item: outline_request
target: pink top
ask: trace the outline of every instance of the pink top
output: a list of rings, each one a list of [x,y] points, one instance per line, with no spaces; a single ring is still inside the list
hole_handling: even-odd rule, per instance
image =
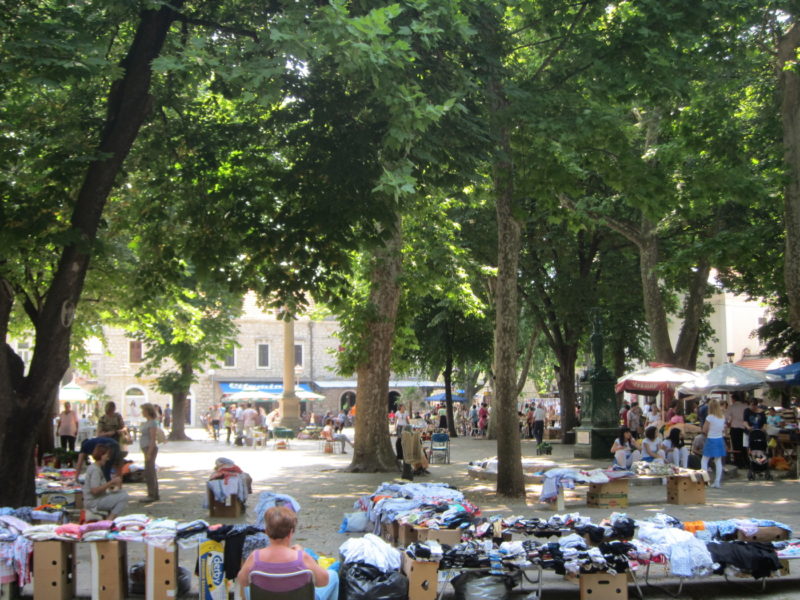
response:
[[[311,580],[311,574],[305,573],[294,576],[277,578],[260,576],[253,572],[257,571],[272,574],[281,575],[309,569],[305,565],[303,557],[303,551],[298,551],[296,560],[288,562],[268,562],[260,560],[260,551],[256,550],[253,566],[251,572],[251,582],[258,587],[271,592],[286,592],[298,589],[303,586]]]
[[[74,437],[77,436],[78,426],[78,422],[77,415],[75,411],[70,410],[69,412],[62,411],[59,416],[59,426],[57,435],[62,436],[70,436]]]

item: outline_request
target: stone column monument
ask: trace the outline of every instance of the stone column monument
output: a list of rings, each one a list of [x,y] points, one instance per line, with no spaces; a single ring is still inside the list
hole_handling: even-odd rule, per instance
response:
[[[279,419],[276,425],[298,431],[305,425],[300,416],[300,401],[295,392],[295,375],[294,368],[295,364],[294,345],[294,316],[284,314],[283,325],[284,330],[283,349],[283,393],[279,403]]]
[[[610,449],[618,432],[618,414],[615,390],[615,377],[603,364],[603,351],[604,341],[602,333],[602,324],[599,312],[596,308],[593,312],[593,326],[591,338],[591,344],[594,362],[583,385],[581,412],[581,426],[576,429],[576,440],[574,456],[597,459],[607,458],[611,461]]]

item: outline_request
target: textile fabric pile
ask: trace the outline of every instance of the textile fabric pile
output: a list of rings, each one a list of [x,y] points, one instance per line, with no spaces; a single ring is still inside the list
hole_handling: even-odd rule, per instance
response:
[[[15,509],[0,507],[0,583],[8,583],[16,580],[21,586],[31,582],[31,555],[35,541],[95,542],[113,540],[142,543],[163,548],[170,548],[174,543],[185,549],[195,548],[206,539],[224,542],[224,562],[226,578],[235,579],[244,558],[254,550],[269,545],[269,539],[264,531],[264,514],[268,508],[279,504],[288,506],[298,513],[300,509],[299,503],[291,496],[269,492],[261,492],[256,512],[256,525],[232,525],[210,524],[203,520],[181,522],[167,518],[152,519],[143,513],[123,515],[113,520],[97,521],[80,525],[76,523],[60,523],[63,512],[57,511],[57,523],[31,524],[56,513],[37,510],[27,507]]]
[[[615,513],[597,525],[578,513],[551,516],[547,521],[536,518],[511,517],[503,519],[504,533],[514,533],[537,537],[559,537],[558,542],[506,541],[498,545],[488,540],[469,540],[453,546],[417,542],[408,546],[406,553],[417,560],[434,560],[441,548],[440,569],[485,568],[491,570],[493,558],[498,552],[503,565],[510,568],[525,568],[537,566],[563,574],[606,572],[613,574],[634,570],[650,562],[668,564],[672,575],[680,577],[704,577],[713,573],[720,574],[727,568],[759,578],[768,576],[781,568],[779,559],[800,556],[800,540],[765,543],[734,540],[737,534],[754,535],[760,527],[774,527],[785,529],[791,536],[791,528],[779,522],[755,519],[737,519],[704,522],[698,521],[683,523],[666,514],[658,514],[647,520],[635,521],[623,513]]]

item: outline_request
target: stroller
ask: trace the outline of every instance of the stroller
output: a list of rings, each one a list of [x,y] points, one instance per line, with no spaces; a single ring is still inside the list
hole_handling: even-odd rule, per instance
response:
[[[749,460],[748,480],[755,480],[760,474],[766,480],[772,480],[772,476],[769,469],[768,442],[766,432],[762,430],[751,430],[749,433],[748,456]]]

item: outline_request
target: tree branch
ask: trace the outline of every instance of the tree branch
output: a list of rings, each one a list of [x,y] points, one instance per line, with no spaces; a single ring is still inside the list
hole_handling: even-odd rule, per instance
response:
[[[585,209],[588,215],[603,222],[610,228],[623,236],[639,248],[643,245],[643,239],[642,231],[629,222],[604,215],[590,209]],[[574,200],[568,194],[560,193],[558,195],[561,205],[573,211],[577,211],[577,206]]]
[[[532,359],[533,351],[541,331],[537,327],[533,332],[526,346],[522,368],[519,377],[517,385],[517,397],[521,394],[528,376]]]
[[[194,18],[180,14],[175,18],[185,24],[199,26],[214,29],[221,32],[236,35],[245,36],[250,38],[254,41],[258,41],[258,33],[255,31],[233,26],[227,26],[210,20]]]
[[[533,75],[532,79],[537,79],[541,72],[554,60],[556,56],[565,45],[567,40],[571,37],[572,32],[588,8],[588,3],[584,2],[571,23],[561,41],[548,55]]]

